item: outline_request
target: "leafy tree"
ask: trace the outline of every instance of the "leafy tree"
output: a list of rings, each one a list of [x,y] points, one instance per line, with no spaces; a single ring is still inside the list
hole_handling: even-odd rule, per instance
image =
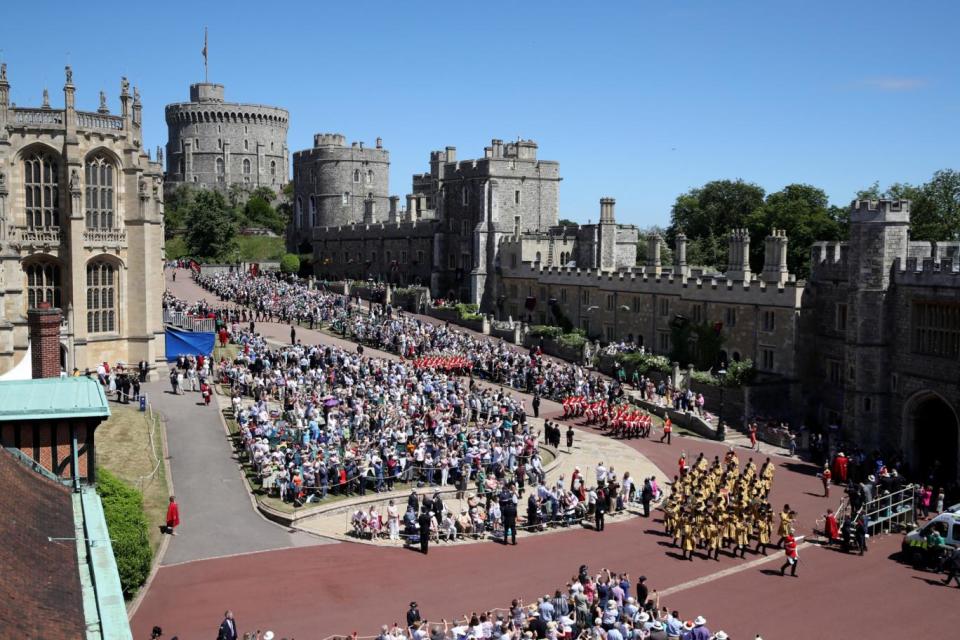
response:
[[[283,273],[292,274],[298,273],[300,268],[300,259],[298,255],[289,253],[285,253],[280,260],[280,268]]]
[[[765,192],[760,186],[740,180],[716,180],[678,196],[671,212],[671,223],[667,233],[668,242],[672,247],[677,234],[682,230],[689,239],[687,262],[716,268],[725,266],[727,261],[727,237],[731,229],[744,227],[748,216],[763,204]]]
[[[575,227],[579,224],[569,219],[561,218],[558,222],[558,226],[566,226]]]
[[[228,207],[223,195],[219,191],[209,190],[201,190],[196,192],[189,204],[184,209],[186,220],[186,241],[191,254],[198,257],[222,261],[233,260],[237,256],[238,248],[236,237],[237,231],[237,222],[235,212]]]
[[[164,205],[165,238],[170,239],[177,232],[183,229],[185,225],[185,209],[189,204],[193,197],[195,189],[189,185],[183,184],[166,197]]]
[[[275,233],[282,234],[286,225],[284,220],[270,204],[268,200],[255,193],[249,198],[244,206],[243,215],[245,222],[248,226],[268,228]]]
[[[761,270],[764,262],[764,240],[772,229],[784,229],[788,237],[787,262],[789,271],[804,279],[809,273],[809,255],[812,244],[819,240],[839,240],[845,236],[845,213],[840,208],[830,206],[825,192],[818,188],[804,184],[791,184],[779,191],[768,195],[763,205],[747,217],[746,224],[751,236],[751,267],[755,272]]]
[[[118,570],[122,591],[128,597],[135,593],[145,582],[151,569],[152,553],[148,536],[148,525],[140,492],[124,483],[106,469],[97,468],[98,480],[96,489],[101,499],[105,518]]]
[[[251,197],[257,197],[267,202],[268,204],[273,202],[273,201],[277,196],[275,192],[270,188],[265,186],[261,186],[254,189],[251,194]]]
[[[227,190],[227,197],[230,204],[231,208],[239,210],[241,206],[250,196],[252,192],[250,187],[244,184],[236,183],[232,183]]]

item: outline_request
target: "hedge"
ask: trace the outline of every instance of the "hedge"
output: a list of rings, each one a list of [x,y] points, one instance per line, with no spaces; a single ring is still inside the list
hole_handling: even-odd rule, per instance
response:
[[[562,328],[558,326],[544,325],[535,325],[530,328],[529,334],[532,336],[556,339],[564,333]]]
[[[646,374],[649,370],[658,371],[664,373],[670,373],[672,370],[671,364],[668,358],[648,353],[636,352],[622,355],[618,358],[622,365],[629,368],[638,370],[642,374]]]
[[[148,536],[148,522],[144,511],[142,493],[127,485],[105,469],[97,468],[97,491],[101,498],[123,592],[128,597],[134,594],[145,582],[150,572],[152,559],[152,553]]]

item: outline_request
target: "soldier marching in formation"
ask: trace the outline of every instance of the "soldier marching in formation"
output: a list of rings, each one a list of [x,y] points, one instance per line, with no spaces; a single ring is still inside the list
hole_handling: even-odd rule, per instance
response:
[[[756,542],[755,553],[767,554],[767,547],[771,545],[774,514],[768,499],[772,485],[775,468],[769,457],[758,470],[751,458],[741,471],[739,459],[731,448],[722,462],[717,455],[711,464],[701,453],[693,464],[689,466],[683,453],[679,464],[680,475],[675,478],[670,495],[664,506],[664,521],[666,533],[672,537],[675,545],[681,548],[684,559],[693,560],[694,549],[705,549],[707,558],[719,559],[720,549],[726,550],[734,556],[743,557],[752,540]],[[785,506],[786,525],[781,514],[781,529],[791,527],[795,513]]]

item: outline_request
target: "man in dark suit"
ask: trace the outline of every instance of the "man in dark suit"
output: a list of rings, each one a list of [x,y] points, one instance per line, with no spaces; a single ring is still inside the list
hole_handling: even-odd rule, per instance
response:
[[[427,511],[427,507],[424,507],[420,514],[418,521],[419,528],[418,533],[421,552],[424,554],[428,553],[429,540],[430,536],[430,525],[433,514]]]
[[[217,640],[237,640],[238,634],[234,618],[233,611],[227,610],[224,615],[224,619],[220,626]]]

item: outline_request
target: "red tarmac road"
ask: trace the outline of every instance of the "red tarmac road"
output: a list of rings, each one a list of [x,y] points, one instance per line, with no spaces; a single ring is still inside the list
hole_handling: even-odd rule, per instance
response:
[[[346,543],[259,553],[162,567],[132,621],[134,638],[147,638],[153,625],[161,625],[167,637],[178,635],[183,640],[212,638],[225,608],[235,611],[240,632],[273,629],[278,638],[317,639],[335,635],[375,635],[380,625],[402,620],[409,600],[416,600],[425,616],[432,620],[449,619],[482,609],[508,606],[514,596],[530,600],[564,586],[580,565],[646,575],[651,589],[672,591],[661,603],[689,618],[704,614],[712,630],[723,629],[737,640],[761,634],[765,639],[823,638],[861,631],[884,634],[909,631],[909,637],[955,637],[955,622],[943,612],[954,611],[960,590],[933,584],[936,574],[919,572],[888,557],[899,549],[899,535],[871,539],[869,552],[863,558],[812,545],[801,549],[800,578],[778,576],[783,553],[772,549],[767,563],[746,565],[761,557],[748,553],[745,561],[721,555],[720,561],[682,561],[663,536],[661,522],[639,518],[609,524],[603,533],[577,529],[519,540],[517,548],[485,543],[452,547],[432,546],[428,557],[412,551]],[[809,535],[816,519],[830,506],[835,508],[841,498],[837,489],[829,500],[820,496],[821,486],[811,465],[779,456],[771,503],[778,510],[787,501],[798,513],[799,534]],[[647,440],[625,441],[672,475],[682,449],[691,462],[701,450],[710,458],[725,453],[724,445],[680,436],[670,446]],[[751,454],[759,466],[764,457],[743,449],[737,451],[743,464]],[[713,574],[738,567],[742,570],[718,577]],[[285,327],[274,325],[281,336]]]

